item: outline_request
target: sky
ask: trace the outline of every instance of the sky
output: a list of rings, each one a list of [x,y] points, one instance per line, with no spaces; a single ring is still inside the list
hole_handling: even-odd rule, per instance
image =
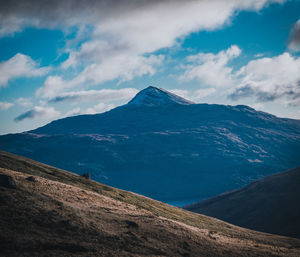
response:
[[[300,119],[300,0],[118,0],[67,0],[63,1],[23,0],[0,1],[0,134],[13,133],[31,130],[57,119],[74,115],[101,113],[128,102],[138,91],[151,85],[168,90],[197,103],[208,103],[232,105],[243,104],[282,117]]]

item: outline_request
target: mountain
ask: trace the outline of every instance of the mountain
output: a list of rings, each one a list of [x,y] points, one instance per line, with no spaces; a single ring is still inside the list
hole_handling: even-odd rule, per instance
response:
[[[57,120],[37,129],[23,133],[0,136],[0,149],[27,157],[77,173],[90,173],[92,179],[113,186],[138,193],[167,202],[180,201],[193,202],[244,186],[257,179],[267,175],[300,166],[300,121],[280,118],[242,105],[232,106],[209,104],[195,104],[164,90],[153,87],[148,87],[137,94],[129,103],[104,113],[92,115],[81,115]]]
[[[300,167],[294,169],[258,180],[241,189],[225,193],[215,197],[185,207],[185,209],[217,218],[231,223],[240,226],[264,232],[300,238],[300,224],[299,220],[300,216]]]
[[[222,257],[281,256],[300,256],[300,240],[291,238],[262,233],[237,227],[210,217],[190,212],[129,192],[124,191],[104,185],[83,177],[25,158],[0,151],[0,236],[1,256],[195,256],[199,257],[216,256]],[[7,181],[13,182],[15,186],[9,187]]]
[[[187,105],[194,104],[194,103],[174,94],[167,91],[163,89],[150,86],[144,90],[140,91],[128,104],[130,105],[147,106],[162,106],[178,104],[183,105]]]

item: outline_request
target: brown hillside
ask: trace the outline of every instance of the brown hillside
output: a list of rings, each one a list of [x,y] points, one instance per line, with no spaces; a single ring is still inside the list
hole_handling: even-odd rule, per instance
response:
[[[246,187],[211,198],[185,207],[188,210],[214,217],[236,225],[268,233],[276,234],[293,237],[300,238],[300,167],[288,171],[268,176],[254,182]]]
[[[1,182],[0,189],[0,253],[4,256],[206,256],[300,256],[300,240],[252,231],[234,226],[216,219],[193,213],[138,195],[106,186],[65,171],[54,168],[31,160],[0,151],[0,174],[10,176],[16,184],[16,188],[8,188],[6,184]]]

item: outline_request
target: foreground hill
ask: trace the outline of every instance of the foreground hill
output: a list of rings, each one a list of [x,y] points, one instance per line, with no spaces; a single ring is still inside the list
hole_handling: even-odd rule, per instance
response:
[[[234,226],[216,219],[193,213],[132,193],[112,188],[71,173],[24,158],[0,151],[0,244],[1,250],[0,255],[7,256],[201,256],[229,256],[233,257],[254,256],[300,256],[300,240],[252,231]],[[10,176],[13,180],[8,183],[6,177]]]
[[[187,210],[211,216],[231,223],[240,226],[260,231],[294,237],[300,238],[300,167],[278,174],[269,176],[254,182],[248,186],[241,189],[223,194],[185,207]]]
[[[300,165],[300,120],[282,119],[266,113],[257,111],[247,106],[232,106],[201,104],[195,104],[164,90],[153,87],[149,87],[141,91],[129,103],[102,114],[90,115],[83,115],[57,120],[30,132],[0,136],[0,149],[27,157],[77,173],[87,172],[91,173],[93,179],[106,184],[138,193],[163,201],[190,200],[198,200],[244,186],[254,180],[264,176]]]

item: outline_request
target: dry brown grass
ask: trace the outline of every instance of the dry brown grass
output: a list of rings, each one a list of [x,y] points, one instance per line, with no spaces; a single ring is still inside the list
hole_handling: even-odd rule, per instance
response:
[[[237,227],[210,217],[196,214],[132,193],[112,188],[65,171],[6,153],[0,151],[0,173],[12,176],[16,182],[18,189],[8,189],[0,186],[0,245],[1,253],[5,256],[208,256],[300,256],[300,240],[261,233]],[[32,174],[37,181],[32,182],[25,179]]]

